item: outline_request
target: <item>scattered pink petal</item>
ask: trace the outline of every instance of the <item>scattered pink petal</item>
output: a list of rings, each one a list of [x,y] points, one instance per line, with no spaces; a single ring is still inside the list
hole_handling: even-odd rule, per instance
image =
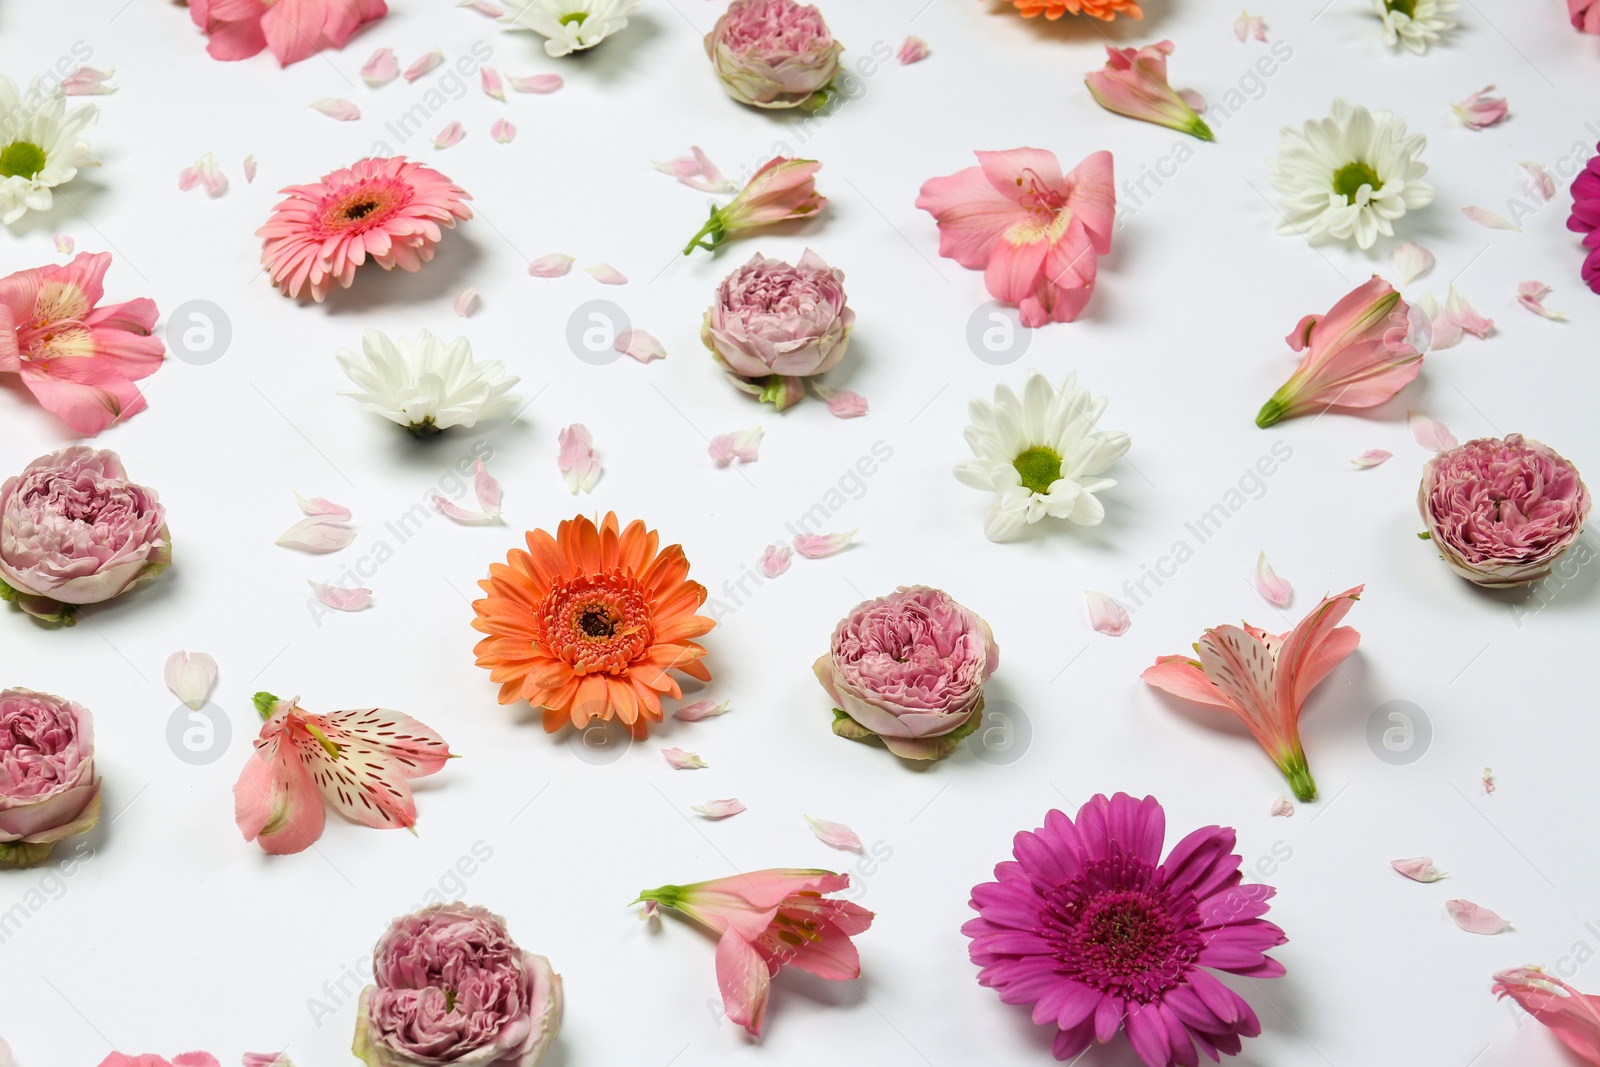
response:
[[[399,77],[400,72],[394,51],[390,48],[380,48],[375,51],[359,71],[361,78],[369,87],[378,88],[388,84]]]
[[[210,197],[215,198],[225,193],[228,187],[228,180],[218,167],[212,153],[207,152],[198,159],[194,165],[182,169],[179,174],[178,187],[181,191],[187,191],[203,184]]]
[[[1452,109],[1465,126],[1474,130],[1480,130],[1496,125],[1504,120],[1509,114],[1509,109],[1505,98],[1488,96],[1497,87],[1490,85],[1476,92],[1458,103],[1452,104]]]
[[[1453,899],[1445,901],[1445,906],[1451,917],[1462,930],[1476,934],[1489,935],[1498,934],[1510,928],[1510,923],[1491,910],[1464,899]]]
[[[729,710],[731,701],[714,702],[708,699],[704,699],[678,708],[674,713],[674,717],[684,722],[697,722],[723,715]]]
[[[324,98],[309,105],[314,109],[338,121],[353,121],[362,117],[359,107],[350,101],[338,98]]]
[[[1552,291],[1549,286],[1537,281],[1528,281],[1519,284],[1517,288],[1517,302],[1528,310],[1547,319],[1555,321],[1566,321],[1568,317],[1566,313],[1546,308],[1541,301]]]
[[[1187,106],[1197,113],[1202,113],[1207,110],[1208,104],[1204,97],[1196,90],[1189,88],[1185,88],[1176,90],[1178,96]]]
[[[501,514],[497,511],[473,511],[462,507],[437,494],[432,494],[431,499],[436,509],[454,522],[464,525],[490,525],[501,522]]]
[[[199,711],[208,700],[215,686],[218,675],[217,661],[210,654],[179,651],[172,654],[165,663],[163,675],[166,686],[180,701],[193,710]]]
[[[552,253],[535,260],[529,265],[528,272],[531,276],[548,278],[564,276],[570,271],[570,266],[574,261],[574,257],[558,253]]]
[[[488,471],[484,461],[481,457],[476,460],[474,470],[474,488],[475,496],[480,507],[487,512],[500,513],[503,497],[503,490],[500,484]]]
[[[791,564],[792,554],[789,548],[779,545],[768,545],[763,554],[761,561],[761,569],[767,578],[775,578],[786,572]]]
[[[1269,815],[1276,817],[1289,817],[1293,815],[1295,811],[1295,806],[1288,800],[1286,796],[1279,795],[1274,802],[1270,810]]]
[[[298,505],[304,514],[308,516],[319,516],[342,522],[347,522],[353,517],[350,509],[321,497],[305,498],[297,492],[294,494]]]
[[[452,121],[437,134],[433,141],[435,149],[446,149],[459,144],[465,135],[465,131],[460,122]]]
[[[364,587],[348,588],[327,585],[313,581],[308,582],[317,600],[335,610],[345,612],[354,612],[363,610],[371,604],[373,596],[372,590]]]
[[[1119,637],[1125,634],[1131,626],[1131,618],[1124,606],[1108,595],[1092,590],[1086,590],[1084,594],[1088,609],[1091,626],[1095,631],[1108,636]]]
[[[558,435],[558,465],[572,494],[592,491],[601,476],[602,468],[594,448],[591,434],[584,425],[575,423],[560,431]]]
[[[515,91],[524,93],[545,94],[553,93],[563,87],[564,79],[559,75],[553,73],[522,77],[509,76],[507,80]]]
[[[500,101],[505,101],[505,86],[504,81],[498,71],[491,67],[485,66],[480,69],[480,79],[482,90],[487,96]]]
[[[254,154],[246,155],[243,161],[242,167],[247,183],[252,183],[257,173],[258,166]]]
[[[1450,316],[1464,331],[1482,339],[1494,329],[1494,322],[1478,314],[1452,285],[1450,289],[1446,306],[1446,311]]]
[[[299,521],[283,533],[276,542],[278,546],[319,554],[337,551],[346,547],[353,541],[355,534],[353,529],[325,516],[310,516]]]
[[[456,7],[471,9],[489,18],[500,18],[505,14],[504,9],[488,0],[460,0]]]
[[[1417,857],[1391,861],[1391,866],[1395,871],[1408,878],[1418,882],[1431,883],[1445,877],[1445,873],[1437,870],[1431,857]]]
[[[478,301],[478,294],[475,286],[469,286],[460,293],[453,303],[453,310],[459,317],[469,317],[476,309]]]
[[[1462,341],[1463,331],[1459,323],[1454,320],[1445,309],[1441,308],[1433,293],[1429,292],[1423,294],[1415,303],[1416,308],[1428,317],[1431,323],[1430,351],[1442,351],[1453,347]]]
[[[803,534],[795,537],[793,543],[794,549],[807,558],[814,559],[824,558],[840,552],[853,542],[858,530],[853,529],[845,532],[825,535],[817,534]]]
[[[930,50],[926,41],[918,36],[910,35],[905,38],[897,53],[898,62],[902,65],[910,65],[920,62],[929,56]]]
[[[1441,452],[1457,447],[1459,442],[1445,425],[1426,415],[1415,411],[1409,411],[1407,417],[1408,425],[1413,437],[1419,445],[1435,452]]]
[[[1541,164],[1531,161],[1524,161],[1519,164],[1528,178],[1527,188],[1542,201],[1547,202],[1555,197],[1557,190],[1555,180]]]
[[[1406,242],[1396,247],[1392,254],[1392,262],[1397,272],[1401,285],[1407,285],[1412,281],[1425,275],[1434,267],[1436,260],[1433,254],[1427,249],[1413,242]]]
[[[436,49],[415,60],[404,72],[404,78],[408,83],[414,82],[432,71],[443,63],[444,57],[442,51]]]
[[[760,425],[749,429],[718,435],[712,438],[708,451],[715,465],[720,468],[728,466],[736,460],[745,463],[755,462],[759,457],[759,446],[765,430]]]
[[[746,810],[745,806],[737,799],[729,798],[720,800],[713,800],[701,805],[691,806],[692,810],[708,819],[718,820],[730,817]]]
[[[832,389],[817,383],[812,383],[816,393],[827,405],[829,412],[839,418],[851,418],[863,416],[868,413],[869,407],[866,398],[855,392],[845,389]]]
[[[1256,591],[1270,604],[1280,609],[1288,608],[1292,598],[1292,586],[1277,575],[1269,563],[1263,550],[1258,557],[1254,582]]]
[[[805,815],[804,817],[817,838],[831,847],[842,850],[862,851],[862,843],[858,835],[847,825]]]
[[[490,131],[491,138],[497,142],[503,144],[508,143],[514,139],[517,133],[517,127],[505,118],[498,118],[491,124]]]
[[[679,748],[674,747],[662,749],[662,753],[669,765],[678,770],[693,769],[702,769],[708,766],[699,755]]]
[[[1233,27],[1236,38],[1241,43],[1252,37],[1259,42],[1267,42],[1266,32],[1268,28],[1263,17],[1250,15],[1247,11],[1241,11],[1240,15],[1234,20]]]
[[[1392,453],[1386,450],[1378,449],[1372,449],[1364,452],[1351,461],[1358,469],[1369,469],[1381,465],[1392,457]]]
[[[1515,232],[1521,232],[1521,227],[1500,215],[1496,213],[1474,205],[1461,208],[1461,212],[1470,220],[1484,227]]]
[[[61,81],[61,87],[65,96],[107,95],[117,91],[117,87],[109,84],[109,79],[115,75],[115,67],[104,71],[89,67],[82,67]]]
[[[1494,793],[1496,789],[1496,784],[1491,768],[1485,766],[1481,779],[1483,790],[1486,795]]]
[[[689,187],[708,193],[717,194],[736,192],[737,187],[727,179],[698,146],[691,146],[691,154],[664,162],[652,161],[652,165],[659,171],[670,175]]]
[[[611,285],[626,285],[628,280],[623,274],[607,263],[602,263],[585,268],[585,271],[602,284]]]
[[[72,237],[64,235],[56,235],[54,238],[54,245],[57,252],[63,255],[71,255],[75,247],[75,242]]]
[[[664,359],[667,355],[660,341],[647,331],[634,328],[628,328],[619,332],[614,341],[614,350],[627,355],[642,363],[647,363],[657,359]]]

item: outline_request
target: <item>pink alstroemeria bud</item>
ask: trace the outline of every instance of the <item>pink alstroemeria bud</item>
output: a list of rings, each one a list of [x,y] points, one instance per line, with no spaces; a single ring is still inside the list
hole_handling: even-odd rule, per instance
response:
[[[684,254],[689,256],[696,247],[713,250],[732,233],[778,222],[808,217],[817,214],[828,201],[816,191],[815,176],[822,163],[812,160],[774,157],[760,168],[741,192],[727,205],[719,209],[713,208],[707,222],[685,247]]]
[[[1167,74],[1167,58],[1175,50],[1172,41],[1163,41],[1138,49],[1107,46],[1108,60],[1104,69],[1086,74],[1085,82],[1096,102],[1108,110],[1128,117],[1161,125],[1206,141],[1215,140],[1212,131],[1185,99],[1169,85]]]

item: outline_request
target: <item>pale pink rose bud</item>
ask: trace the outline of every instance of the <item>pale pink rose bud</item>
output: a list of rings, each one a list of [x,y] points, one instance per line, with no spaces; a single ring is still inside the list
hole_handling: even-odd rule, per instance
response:
[[[739,102],[763,108],[819,107],[826,101],[826,91],[839,71],[843,46],[834,40],[817,8],[790,0],[734,0],[705,39],[705,47],[716,73],[729,95]]]
[[[1504,439],[1480,438],[1436,455],[1426,464],[1417,501],[1431,541],[1451,568],[1475,584],[1492,587],[1524,584],[1547,576],[1556,560],[1577,540],[1589,513],[1592,499],[1573,464],[1543,444],[1513,433]]]
[[[1206,141],[1215,140],[1212,131],[1185,99],[1169,85],[1167,73],[1167,58],[1174,50],[1173,42],[1166,40],[1138,49],[1107,46],[1108,61],[1104,69],[1086,74],[1085,82],[1096,102],[1109,111],[1132,118],[1161,125]]]
[[[707,222],[685,247],[684,254],[689,255],[697,247],[713,250],[732,233],[774,223],[816,215],[828,201],[816,192],[815,176],[822,164],[813,160],[774,157],[761,167],[742,191],[727,205],[719,209],[713,208]]]
[[[860,604],[835,628],[829,652],[814,663],[814,672],[836,705],[834,733],[859,741],[877,735],[894,754],[911,759],[938,759],[951,754],[959,741],[978,727],[983,709],[983,685],[998,665],[999,650],[986,622],[940,590],[920,586],[900,588],[890,595]]]
[[[31,615],[47,621],[70,624],[72,611],[79,605],[98,603],[123,594],[134,582],[153,577],[171,565],[171,547],[163,509],[154,491],[129,481],[117,453],[75,446],[38,458],[0,487],[0,598],[13,600]]]
[[[18,688],[0,692],[0,865],[37,863],[47,858],[57,841],[91,830],[99,818],[101,808],[99,782],[95,774],[92,717],[86,708],[62,698]]]

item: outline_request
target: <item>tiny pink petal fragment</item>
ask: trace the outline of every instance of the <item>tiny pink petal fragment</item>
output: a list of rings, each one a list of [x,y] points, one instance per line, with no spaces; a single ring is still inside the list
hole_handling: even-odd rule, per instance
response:
[[[1490,85],[1459,102],[1452,105],[1452,109],[1463,124],[1474,130],[1480,130],[1496,125],[1504,120],[1509,114],[1508,102],[1502,97],[1494,97],[1487,95],[1496,89],[1495,85]]]
[[[727,179],[698,146],[691,146],[691,154],[664,162],[652,160],[652,165],[659,171],[675,178],[681,183],[700,191],[714,194],[733,193],[738,188]]]
[[[284,532],[276,541],[278,546],[319,554],[337,551],[346,547],[353,541],[355,534],[353,529],[325,516],[311,516],[301,520]]]
[[[1292,586],[1276,574],[1268,561],[1264,551],[1260,551],[1258,558],[1254,581],[1256,590],[1268,603],[1280,609],[1288,608],[1292,598]]]
[[[789,548],[781,545],[767,545],[761,560],[761,568],[766,577],[775,578],[786,572],[791,564],[792,554]]]
[[[729,466],[736,460],[743,463],[755,462],[759,457],[759,446],[765,430],[760,425],[748,429],[715,436],[710,443],[708,452],[715,465],[720,468]]]
[[[1406,242],[1396,247],[1392,254],[1392,261],[1402,285],[1408,284],[1412,281],[1425,275],[1433,268],[1436,262],[1435,256],[1429,250],[1414,242]]]
[[[1233,24],[1233,30],[1237,40],[1241,43],[1252,37],[1259,42],[1267,42],[1266,32],[1268,28],[1263,17],[1250,15],[1247,11],[1242,11]]]
[[[1482,787],[1485,794],[1491,794],[1495,792],[1496,788],[1495,780],[1491,768],[1485,766],[1481,779]]]
[[[108,95],[117,91],[117,87],[108,83],[115,73],[115,67],[104,71],[89,67],[82,67],[61,81],[61,87],[65,96]]]
[[[1434,452],[1441,452],[1457,447],[1459,442],[1445,425],[1422,413],[1412,411],[1407,414],[1408,425],[1413,437],[1419,445]]]
[[[658,902],[651,900],[646,902],[640,913],[640,920],[646,920],[655,919],[659,917],[660,910]]]
[[[1515,232],[1521,232],[1521,227],[1500,215],[1484,208],[1473,205],[1461,208],[1462,214],[1472,221],[1484,227]]]
[[[514,139],[517,133],[517,127],[505,118],[498,118],[491,124],[490,131],[491,138],[497,142],[503,144],[508,143]]]
[[[671,767],[678,770],[693,769],[702,769],[708,766],[698,754],[674,747],[662,749],[662,754]]]
[[[210,197],[215,198],[225,193],[228,187],[228,181],[217,165],[212,153],[206,152],[191,166],[183,168],[179,173],[178,188],[183,192],[203,185]]]
[[[697,722],[723,715],[730,709],[730,701],[715,702],[709,699],[704,699],[678,708],[674,713],[674,717],[684,722]]]
[[[390,48],[380,48],[375,51],[359,71],[361,78],[369,87],[378,88],[388,84],[400,76],[400,71],[394,51]]]
[[[558,433],[558,465],[572,494],[591,491],[599,480],[602,470],[590,433],[583,424],[573,424]]]
[[[498,5],[485,0],[460,0],[456,7],[471,9],[489,18],[500,18],[505,14],[504,9]]]
[[[1517,302],[1526,309],[1542,317],[1555,321],[1566,321],[1568,317],[1566,313],[1544,307],[1542,301],[1551,291],[1550,287],[1538,281],[1527,281],[1519,284],[1517,288]]]
[[[564,276],[570,271],[571,264],[575,261],[573,257],[558,253],[552,253],[535,260],[529,265],[528,272],[531,276],[548,278]]]
[[[359,107],[351,101],[338,98],[324,98],[309,105],[314,109],[331,118],[341,121],[353,121],[362,117]]]
[[[242,167],[247,183],[252,183],[257,173],[258,166],[254,155],[252,154],[246,156],[242,163]]]
[[[736,815],[747,809],[739,800],[732,798],[710,801],[704,804],[692,806],[691,810],[710,820],[720,820]]]
[[[404,72],[404,77],[407,82],[414,82],[432,71],[444,62],[444,57],[442,51],[436,49],[415,60]]]
[[[585,271],[602,284],[619,286],[627,284],[628,279],[619,271],[606,262],[585,268]]]
[[[1494,321],[1478,314],[1452,285],[1449,292],[1446,307],[1446,312],[1454,323],[1458,324],[1462,330],[1483,340],[1494,327]]]
[[[480,79],[482,90],[487,96],[500,101],[505,101],[505,85],[502,77],[496,69],[485,65],[480,71]]]
[[[904,40],[897,53],[897,60],[902,65],[910,65],[920,62],[929,56],[930,50],[926,41],[920,37],[913,35],[908,35]]]
[[[348,588],[327,585],[313,581],[308,581],[316,599],[328,607],[341,612],[353,612],[360,611],[370,606],[373,596],[372,590],[364,587]]]
[[[1493,911],[1464,899],[1452,899],[1445,902],[1446,909],[1458,927],[1467,932],[1484,935],[1493,935],[1498,934],[1510,928],[1510,923]]]
[[[182,702],[193,710],[200,710],[209,698],[218,678],[218,666],[216,660],[208,654],[179,651],[172,654],[165,663],[163,677],[168,688]]]
[[[639,362],[646,364],[654,360],[665,358],[667,354],[660,341],[647,331],[628,327],[617,334],[613,346],[616,351],[629,356]]]
[[[1189,88],[1175,90],[1178,96],[1184,103],[1197,113],[1202,113],[1207,110],[1208,104],[1204,97],[1196,90]]]
[[[869,408],[868,401],[858,393],[845,389],[832,389],[814,382],[813,387],[816,393],[826,404],[830,413],[841,419],[859,417],[868,413]]]
[[[437,134],[433,141],[435,149],[446,149],[460,143],[465,135],[465,129],[459,121],[452,121]]]
[[[1369,469],[1381,465],[1392,457],[1392,453],[1386,450],[1378,449],[1372,449],[1364,452],[1351,461],[1358,469]]]
[[[437,494],[432,494],[431,499],[436,509],[454,522],[464,525],[490,525],[502,521],[499,511],[473,511],[462,507]]]
[[[862,851],[862,843],[859,837],[851,828],[844,824],[816,818],[806,815],[805,818],[815,836],[824,843],[836,849]]]
[[[56,235],[54,238],[54,245],[57,252],[63,255],[71,255],[75,247],[75,241],[72,237],[64,235]]]
[[[484,511],[498,514],[501,508],[503,497],[503,490],[499,482],[488,472],[486,464],[481,457],[476,460],[474,470],[474,491],[478,504]]]
[[[563,87],[564,79],[559,75],[553,73],[522,77],[508,76],[507,80],[513,90],[524,93],[545,94],[553,93]]]
[[[794,549],[807,558],[812,559],[824,558],[840,552],[853,542],[858,530],[853,529],[840,533],[824,535],[818,534],[803,534],[796,537],[793,542]]]
[[[294,493],[298,505],[304,514],[308,516],[320,516],[345,523],[351,519],[352,513],[350,509],[321,497],[305,498],[297,492]]]
[[[478,301],[478,294],[475,286],[469,286],[460,293],[453,303],[453,310],[460,317],[469,317],[476,309]]]
[[[1557,190],[1557,186],[1554,179],[1542,165],[1533,161],[1523,161],[1519,165],[1527,176],[1527,189],[1541,200],[1547,202],[1555,197]]]
[[[1391,867],[1400,874],[1417,882],[1430,883],[1440,880],[1446,874],[1437,870],[1431,857],[1416,857],[1391,861]]]
[[[1114,637],[1119,637],[1125,634],[1131,626],[1131,617],[1125,608],[1113,598],[1098,591],[1086,590],[1084,594],[1092,628],[1099,633]]]
[[[1295,811],[1295,806],[1288,800],[1286,796],[1279,795],[1276,799],[1271,807],[1269,814],[1274,817],[1289,817],[1293,815]]]

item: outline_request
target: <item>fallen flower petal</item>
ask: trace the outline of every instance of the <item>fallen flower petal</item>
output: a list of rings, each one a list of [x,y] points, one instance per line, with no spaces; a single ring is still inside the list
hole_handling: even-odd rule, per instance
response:
[[[1233,23],[1233,30],[1238,41],[1242,43],[1251,37],[1260,42],[1267,42],[1266,32],[1267,27],[1263,17],[1250,15],[1247,11],[1242,10],[1240,14]]]
[[[247,184],[253,182],[257,172],[257,162],[253,154],[245,156],[242,164],[242,168],[246,178]]]
[[[343,612],[355,612],[363,610],[370,606],[373,596],[372,590],[364,587],[348,588],[328,585],[308,580],[310,586],[316,599],[327,607]]]
[[[686,751],[679,748],[673,747],[660,750],[666,761],[675,769],[702,769],[708,766],[698,754]]]
[[[436,49],[419,58],[406,68],[403,76],[408,83],[414,82],[429,73],[443,63],[444,59],[442,51]]]
[[[1519,284],[1517,288],[1517,302],[1526,309],[1542,317],[1555,321],[1566,321],[1568,317],[1566,313],[1546,308],[1541,301],[1551,292],[1550,287],[1538,281],[1527,281]]]
[[[1431,271],[1437,260],[1429,250],[1414,242],[1406,242],[1396,247],[1391,255],[1392,262],[1399,276],[1400,284],[1405,285]]]
[[[313,516],[302,519],[287,530],[277,539],[276,544],[280,546],[319,554],[337,551],[346,547],[354,540],[355,530],[322,516]]]
[[[720,468],[728,466],[736,460],[745,463],[755,462],[759,457],[759,446],[765,430],[760,425],[747,429],[719,435],[712,438],[708,452],[715,465]]]
[[[469,317],[477,307],[477,291],[475,286],[470,286],[459,294],[453,304],[453,310],[459,317]]]
[[[1481,779],[1482,786],[1485,794],[1491,794],[1495,792],[1496,788],[1495,780],[1491,768],[1485,767],[1482,774]]]
[[[1462,214],[1472,221],[1484,227],[1515,232],[1521,232],[1521,227],[1500,215],[1496,213],[1474,205],[1461,208]]]
[[[1494,322],[1478,314],[1452,284],[1447,300],[1446,311],[1450,318],[1466,332],[1482,340],[1494,327]]]
[[[619,271],[607,263],[601,263],[586,268],[584,270],[602,284],[611,285],[622,285],[627,284],[628,279]]]
[[[652,165],[659,171],[670,175],[683,184],[703,192],[718,194],[735,192],[737,187],[723,175],[698,146],[691,146],[691,154],[664,162],[652,161]]]
[[[1454,347],[1461,342],[1463,335],[1461,325],[1444,309],[1440,305],[1432,292],[1422,294],[1415,305],[1430,321],[1429,351],[1441,351]]]
[[[574,257],[558,253],[552,253],[535,260],[529,265],[528,272],[531,276],[548,278],[564,276],[570,271],[570,266],[574,261]]]
[[[517,127],[504,118],[498,118],[491,124],[490,131],[491,138],[497,142],[503,144],[508,143],[514,139],[517,133]]]
[[[1289,817],[1293,815],[1295,811],[1295,807],[1293,803],[1289,801],[1287,797],[1280,795],[1275,800],[1270,810],[1269,815],[1276,817]]]
[[[369,87],[378,88],[388,84],[397,78],[400,73],[396,56],[392,48],[380,48],[375,51],[359,71],[361,78]]]
[[[471,511],[460,506],[437,494],[431,494],[431,500],[437,510],[459,524],[466,525],[488,525],[500,522],[501,518],[499,511]]]
[[[1464,899],[1452,899],[1445,902],[1447,911],[1458,927],[1467,932],[1484,935],[1498,934],[1510,928],[1509,922],[1491,910]]]
[[[1557,187],[1554,179],[1542,165],[1533,161],[1524,161],[1519,164],[1528,178],[1527,189],[1542,201],[1548,202],[1556,195]]]
[[[1445,877],[1445,873],[1437,870],[1431,857],[1417,857],[1391,861],[1391,867],[1400,874],[1417,882],[1432,883]]]
[[[338,98],[324,98],[309,105],[314,109],[326,115],[339,121],[353,121],[362,117],[359,107],[352,102]]]
[[[208,152],[203,155],[191,166],[183,168],[179,173],[178,188],[182,191],[186,191],[203,184],[209,196],[215,198],[225,193],[228,187],[228,180],[218,167],[212,153]]]
[[[1435,452],[1440,452],[1456,448],[1459,442],[1445,425],[1426,415],[1415,411],[1410,411],[1407,415],[1408,426],[1414,439],[1421,446]]]
[[[63,255],[71,255],[75,248],[75,239],[66,235],[56,235],[53,239],[54,246],[57,252]]]
[[[859,837],[851,828],[844,824],[816,818],[806,815],[803,816],[818,839],[836,849],[862,851],[862,843]]]
[[[164,681],[170,691],[192,710],[200,710],[208,699],[217,681],[218,667],[215,659],[208,654],[177,651],[170,656],[164,666]]]
[[[1585,994],[1558,978],[1535,967],[1519,967],[1496,972],[1491,991],[1500,998],[1510,996],[1522,1008],[1547,1027],[1561,1042],[1590,1064],[1600,1064],[1600,997]],[[1600,6],[1594,9],[1595,25],[1591,32],[1600,32]],[[1571,0],[1576,23],[1581,0]]]
[[[614,349],[642,363],[648,363],[657,359],[664,359],[667,354],[660,341],[647,331],[634,328],[628,328],[619,332],[614,341]]]
[[[720,820],[736,815],[746,810],[745,806],[738,800],[733,798],[710,801],[704,804],[692,806],[690,809],[710,820]]]
[[[813,388],[818,396],[825,402],[830,413],[839,418],[851,418],[863,416],[869,412],[868,400],[859,394],[847,389],[832,389],[817,383],[813,382]]]
[[[485,461],[481,457],[476,460],[474,468],[474,492],[480,507],[486,511],[499,513],[503,498],[503,490],[500,484],[488,471]]]
[[[589,430],[582,424],[573,424],[558,433],[558,465],[572,494],[592,491],[601,476],[602,470]]]
[[[784,546],[774,544],[766,546],[761,561],[761,568],[766,577],[774,578],[786,572],[790,568],[792,555],[790,549]]]
[[[1085,596],[1092,628],[1102,634],[1115,637],[1123,636],[1131,626],[1131,617],[1125,608],[1111,596],[1092,590],[1085,590]]]
[[[473,10],[487,17],[494,18],[500,18],[505,14],[504,9],[498,5],[485,0],[460,0],[456,6]]]
[[[792,542],[794,549],[807,558],[812,559],[824,558],[840,552],[853,542],[858,530],[852,529],[846,532],[825,535],[817,534],[804,534],[796,536]]]
[[[912,65],[925,59],[931,54],[926,40],[914,35],[909,35],[905,39],[897,52],[897,60],[902,65]]]
[[[1292,586],[1278,576],[1270,565],[1263,549],[1259,554],[1254,581],[1255,589],[1267,602],[1280,609],[1287,608],[1292,598]]]
[[[1358,469],[1369,469],[1381,465],[1392,457],[1392,453],[1386,450],[1378,449],[1372,449],[1364,452],[1351,461]]]
[[[487,96],[503,102],[505,98],[505,83],[500,74],[493,67],[485,66],[480,69],[480,82],[482,90]]]
[[[697,722],[723,715],[730,709],[730,701],[714,702],[708,698],[679,707],[674,713],[674,717],[684,722]]]
[[[553,73],[522,77],[508,76],[507,81],[515,91],[524,93],[547,94],[552,93],[563,87],[564,79],[559,75]]]
[[[352,513],[350,509],[321,497],[305,498],[296,491],[294,495],[298,505],[304,514],[308,516],[322,516],[345,523],[351,519]]]
[[[1506,99],[1493,97],[1487,95],[1496,89],[1495,85],[1490,85],[1457,103],[1451,105],[1453,110],[1462,123],[1472,130],[1480,130],[1496,125],[1504,120],[1510,114]]]
[[[433,141],[434,148],[440,150],[455,146],[466,136],[464,128],[459,121],[452,121],[437,134]]]
[[[90,67],[82,67],[61,81],[61,87],[65,96],[106,95],[117,92],[117,87],[109,84],[109,79],[115,75],[115,67],[103,71]]]

